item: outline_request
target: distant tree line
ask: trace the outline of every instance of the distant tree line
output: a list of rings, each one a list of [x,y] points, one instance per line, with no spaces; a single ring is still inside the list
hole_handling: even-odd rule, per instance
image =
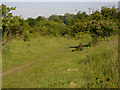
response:
[[[80,12],[80,10],[77,14],[73,14],[67,13],[64,15],[52,15],[48,17],[50,18],[45,18],[41,16],[39,16],[36,18],[29,18],[26,20],[25,20],[19,16],[13,16],[12,13],[10,13],[11,10],[15,10],[17,8],[15,7],[7,7],[7,6],[2,4],[0,7],[0,11],[2,11],[2,13],[0,19],[2,19],[2,42],[3,44],[8,41],[8,40],[13,38],[18,37],[22,38],[25,41],[29,40],[29,37],[37,33],[42,36],[49,35],[56,36],[54,37],[60,36],[62,37],[67,36],[72,38],[79,37],[80,34],[86,33],[90,34],[93,39],[92,41],[94,42],[94,41],[96,42],[99,37],[106,38],[104,37],[109,37],[109,36],[118,32],[119,28],[118,28],[120,23],[119,22],[119,16],[120,14],[117,9],[113,6],[112,8],[108,7],[102,7],[100,11],[95,11],[91,14],[89,15],[85,13],[87,12]]]

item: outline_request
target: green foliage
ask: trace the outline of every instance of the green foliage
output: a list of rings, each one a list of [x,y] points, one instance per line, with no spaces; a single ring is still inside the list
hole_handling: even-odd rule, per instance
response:
[[[39,15],[36,19],[36,21],[40,21],[46,19],[44,17],[40,16]]]
[[[52,22],[48,20],[44,20],[46,21],[40,22],[39,26],[40,30],[40,33],[43,35],[50,35],[59,36],[57,35],[64,36],[62,35],[67,34],[66,27],[66,25],[64,23]],[[41,25],[41,23],[42,23],[42,24]]]
[[[17,7],[12,7],[10,8],[3,4],[2,3],[2,7],[1,5],[2,9],[0,9],[1,12],[2,10],[2,17],[8,16],[7,15],[11,10],[15,10],[16,8]]]
[[[12,36],[13,37],[14,37],[18,34],[26,38],[27,37],[28,39],[30,35],[33,34],[38,33],[43,36],[44,35],[52,35],[56,37],[57,36],[64,36],[73,37],[77,38],[82,37],[81,34],[82,33],[90,34],[93,38],[92,42],[95,43],[98,41],[98,37],[102,37],[104,38],[109,36],[115,32],[119,31],[118,30],[118,24],[119,26],[118,18],[118,14],[117,9],[113,6],[112,8],[108,7],[102,7],[100,13],[99,11],[95,11],[93,14],[89,15],[86,14],[86,12],[82,12],[81,14],[80,10],[76,15],[67,13],[66,14],[62,16],[63,15],[53,15],[48,18],[48,19],[41,16],[39,16],[36,18],[29,18],[26,20],[22,19],[22,18],[17,16],[13,16],[11,12],[10,14],[9,11],[17,9],[12,7],[10,8],[4,5],[2,5],[2,9],[3,25],[3,42],[5,38],[6,39],[7,39]],[[27,31],[27,35],[26,33]]]
[[[50,21],[53,21],[61,23],[63,22],[58,15],[53,15],[48,18]]]
[[[8,38],[10,34],[14,37],[15,36],[17,35],[15,34],[21,34],[22,36],[25,30],[26,27],[26,30],[27,30],[26,26],[27,28],[28,27],[25,21],[19,17],[17,16],[12,17],[14,18],[4,17],[2,21],[4,23],[2,25],[3,29],[3,33],[2,31],[3,35],[3,41],[7,34]]]
[[[106,19],[115,19],[113,20],[118,19],[118,13],[116,8],[115,7],[114,5],[112,8],[108,7],[102,7],[101,9],[101,13],[105,18]]]
[[[78,23],[74,23],[74,25],[72,27],[72,32],[75,34],[81,32],[86,32],[87,30],[87,23],[85,22],[76,22]]]
[[[100,20],[104,20],[105,18],[99,11],[95,11],[90,17],[91,20],[96,20],[96,21]]]
[[[89,16],[85,13],[87,12],[82,12],[81,14],[80,10],[75,16],[76,18],[81,19],[83,20],[87,18]]]
[[[91,32],[91,37],[93,38],[91,42],[90,43],[92,44],[96,44],[98,40],[99,37],[103,37],[104,38],[109,36],[116,32],[118,32],[119,28],[118,30],[118,25],[116,23],[109,20],[101,20],[95,21],[97,20],[93,20],[88,23],[90,34]]]
[[[32,18],[28,18],[26,21],[28,24],[29,25],[32,27],[36,24],[36,20]]]
[[[44,17],[40,16],[39,15],[36,19],[32,18],[29,18],[25,21],[27,22],[29,26],[33,28],[38,22],[44,20]]]
[[[97,36],[97,37],[101,36],[102,37],[109,36],[114,32],[118,31],[118,27],[116,23],[111,21],[106,20],[102,20],[96,21],[97,20],[93,20],[89,22],[89,28],[92,35],[93,36]]]
[[[13,16],[12,13],[8,13],[9,11],[14,10],[16,9],[12,7],[11,8],[7,7],[4,5],[2,5],[3,12],[2,15],[3,16],[2,23],[2,39],[3,43],[10,39],[10,38],[15,37],[20,35],[24,37],[24,35],[26,31],[27,29],[28,31],[29,26],[27,24],[24,19],[18,16]]]

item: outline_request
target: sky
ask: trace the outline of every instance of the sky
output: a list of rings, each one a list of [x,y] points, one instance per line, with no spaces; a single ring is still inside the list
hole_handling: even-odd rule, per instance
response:
[[[120,1],[120,0],[4,0],[0,0],[0,2],[2,1],[2,3],[7,5],[9,7],[16,7],[18,8],[14,11],[12,11],[13,15],[15,15],[20,16],[20,15],[25,19],[29,18],[27,17],[31,17],[35,18],[39,16],[43,16],[47,18],[52,15],[64,15],[66,13],[76,14],[78,11],[82,11],[83,13],[83,11],[87,12],[88,15],[89,11],[88,8],[91,8],[91,11],[96,9],[96,10],[101,8],[103,6],[116,6],[117,8],[118,3],[116,2]],[[53,3],[48,3],[51,2]],[[108,3],[105,3],[106,2]]]
[[[35,18],[39,16],[43,16],[47,18],[52,15],[64,15],[66,13],[76,14],[78,11],[87,12],[88,15],[89,13],[88,7],[89,8],[91,8],[91,13],[93,9],[94,10],[101,10],[99,9],[103,6],[114,6],[118,7],[118,3],[116,2],[111,3],[105,2],[100,2],[102,3],[98,2],[58,2],[60,3],[56,2],[3,2],[3,4],[7,5],[9,7],[16,7],[16,10],[11,12],[14,14],[12,15],[16,15],[20,16],[20,15],[25,19],[29,18],[27,17],[31,17]]]
[[[0,0],[0,2],[119,2],[120,0]]]

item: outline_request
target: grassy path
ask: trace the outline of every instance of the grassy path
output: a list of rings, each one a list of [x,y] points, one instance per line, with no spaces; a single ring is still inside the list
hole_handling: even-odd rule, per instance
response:
[[[21,71],[20,70],[29,66],[32,64],[36,63],[32,61],[30,62],[29,62],[23,65],[16,67],[13,68],[5,72],[3,72],[1,76],[2,76],[2,77],[11,73],[17,70],[17,71]],[[43,60],[44,59],[48,58],[48,56],[45,57],[40,59],[39,61]],[[37,60],[37,62],[38,62],[38,61]]]

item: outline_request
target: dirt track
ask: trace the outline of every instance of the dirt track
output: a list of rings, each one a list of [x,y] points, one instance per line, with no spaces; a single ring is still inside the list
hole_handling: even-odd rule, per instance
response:
[[[43,58],[42,58],[39,60],[33,62],[33,61],[30,62],[19,66],[17,67],[11,68],[13,69],[7,70],[7,71],[2,73],[0,76],[2,76],[2,77],[11,73],[15,71],[18,71],[28,66],[29,66],[34,63],[38,61],[40,61],[49,57],[47,56]]]

